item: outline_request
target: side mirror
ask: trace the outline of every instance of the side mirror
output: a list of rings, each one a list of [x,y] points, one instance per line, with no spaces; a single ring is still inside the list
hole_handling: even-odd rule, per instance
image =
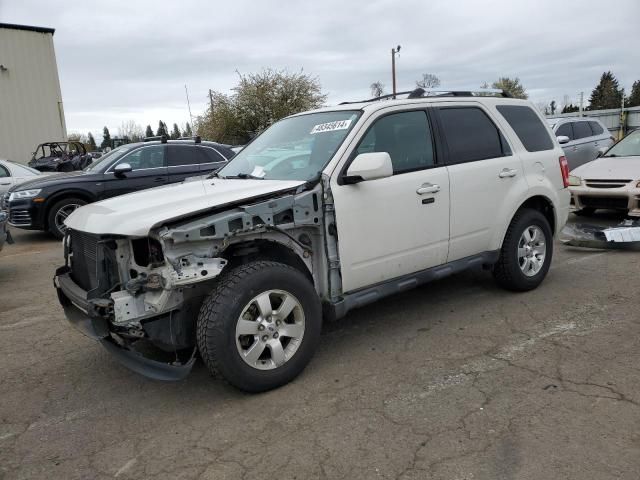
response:
[[[114,174],[117,176],[123,176],[127,173],[133,171],[132,166],[128,163],[122,163],[117,165],[114,169]]]
[[[390,156],[387,152],[373,152],[360,154],[355,158],[349,167],[343,180],[345,184],[353,184],[365,181],[386,178],[393,175],[393,168]]]
[[[560,145],[562,145],[566,144],[570,142],[570,138],[567,136],[566,136],[560,135],[562,136],[557,136],[557,140]]]
[[[598,158],[603,156],[609,148],[603,147],[598,149]]]

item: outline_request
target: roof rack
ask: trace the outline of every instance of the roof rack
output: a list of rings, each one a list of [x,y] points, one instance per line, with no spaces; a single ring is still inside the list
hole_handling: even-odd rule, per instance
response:
[[[144,142],[161,140],[161,143],[167,143],[167,141],[168,137],[165,135],[159,135],[161,136],[157,136],[145,137],[143,140]]]
[[[201,137],[198,135],[194,135],[196,136],[188,136],[180,137],[176,140],[192,140],[197,144],[201,143]]]
[[[485,89],[481,88],[477,89],[452,89],[440,88],[426,89],[419,87],[413,90],[394,93],[359,101],[349,101],[340,103],[340,105],[360,103],[366,103],[389,99],[395,99],[399,96],[406,95],[408,99],[414,99],[428,97],[462,97],[485,96],[500,96],[506,98],[513,98],[511,94],[505,90],[497,89]]]

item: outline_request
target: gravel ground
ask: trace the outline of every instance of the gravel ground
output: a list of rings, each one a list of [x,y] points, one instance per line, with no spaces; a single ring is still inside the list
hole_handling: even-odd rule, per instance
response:
[[[341,322],[325,325],[320,348],[308,368],[294,383],[262,395],[245,395],[211,377],[200,362],[186,380],[175,383],[154,382],[121,368],[102,348],[66,325],[51,282],[54,268],[61,263],[61,245],[42,233],[14,231],[15,243],[0,252],[0,362],[2,366],[0,404],[0,479],[91,478],[218,479],[252,478],[303,479],[315,478],[486,479],[639,479],[640,471],[640,300],[636,279],[640,266],[640,253],[620,251],[590,251],[556,245],[552,269],[545,283],[532,293],[514,294],[498,289],[487,272],[468,272],[396,296],[354,312]],[[602,215],[598,221],[615,224],[619,219]]]

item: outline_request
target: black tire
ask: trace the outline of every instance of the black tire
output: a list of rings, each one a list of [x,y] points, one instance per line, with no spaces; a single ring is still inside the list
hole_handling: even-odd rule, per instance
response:
[[[588,216],[593,215],[596,209],[591,207],[586,207],[579,210],[574,211],[573,213],[578,216]]]
[[[219,374],[228,382],[241,390],[249,392],[261,392],[276,388],[289,382],[302,372],[312,357],[318,345],[321,331],[322,319],[321,303],[311,282],[301,271],[287,265],[271,261],[256,261],[236,267],[221,275],[211,293],[203,302],[197,321],[197,342],[199,351],[204,362],[214,375]],[[300,345],[291,358],[281,365],[269,370],[260,370],[246,363],[241,356],[236,343],[236,326],[243,309],[257,296],[264,291],[278,289],[294,295],[303,309],[305,326]]]
[[[64,231],[57,227],[56,222],[56,215],[62,208],[67,207],[73,205],[77,205],[82,206],[88,203],[84,200],[79,198],[69,197],[70,198],[65,198],[55,203],[50,209],[47,216],[47,224],[49,232],[56,238],[61,240],[64,236]]]
[[[500,257],[493,270],[494,277],[500,286],[510,291],[528,291],[536,288],[544,279],[550,267],[553,253],[553,238],[551,228],[545,216],[537,210],[529,209],[521,209],[516,213],[507,230],[500,253]],[[519,241],[524,232],[529,226],[537,226],[542,230],[545,236],[545,243],[546,249],[544,261],[541,269],[534,276],[526,276],[520,266],[518,256]]]

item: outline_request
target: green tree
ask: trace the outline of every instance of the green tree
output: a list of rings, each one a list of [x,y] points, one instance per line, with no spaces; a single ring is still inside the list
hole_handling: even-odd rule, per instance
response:
[[[441,84],[439,77],[433,74],[429,73],[422,73],[422,79],[416,81],[416,86],[424,89],[435,88],[439,87]]]
[[[94,151],[97,150],[97,146],[95,140],[95,139],[91,132],[89,132],[88,135],[88,144],[90,148],[90,151]]]
[[[562,110],[561,109],[561,113],[571,113],[580,111],[578,106],[574,106],[571,102],[570,104],[564,106]]]
[[[265,69],[259,73],[243,75],[238,72],[239,81],[231,96],[212,91],[208,110],[198,120],[198,133],[205,138],[228,144],[243,144],[278,120],[289,115],[322,106],[327,97],[322,92],[318,79],[302,72],[292,73],[282,70]]]
[[[154,135],[153,129],[152,129],[150,125],[147,125],[145,132],[145,137],[153,137]]]
[[[620,108],[624,94],[624,90],[619,87],[618,81],[610,70],[602,74],[599,84],[593,90],[590,97],[588,110],[592,110],[611,109]]]
[[[193,134],[191,126],[188,121],[187,123],[186,121],[186,125],[184,130],[183,131],[182,136],[186,137],[190,137],[194,135]]]
[[[550,114],[553,115],[554,115],[557,109],[557,105],[555,101],[556,100],[552,100],[549,106]]]
[[[156,136],[161,136],[163,135],[169,137],[169,133],[166,124],[161,119],[159,122],[157,133],[156,131]]]
[[[640,80],[636,80],[632,86],[631,92],[626,102],[626,106],[631,107],[640,106]]]
[[[518,77],[512,79],[508,77],[501,77],[496,81],[492,83],[492,88],[502,90],[508,92],[513,98],[527,99],[528,95],[525,88],[520,82]]]
[[[104,126],[103,131],[103,139],[100,145],[102,149],[104,149],[108,147],[111,147],[111,138],[109,130],[107,126]]]
[[[181,137],[181,134],[178,126],[175,122],[173,125],[173,129],[171,133],[171,139],[177,139]]]

